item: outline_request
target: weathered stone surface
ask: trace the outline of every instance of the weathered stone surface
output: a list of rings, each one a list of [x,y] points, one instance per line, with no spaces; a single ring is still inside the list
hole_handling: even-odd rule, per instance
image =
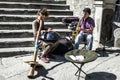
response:
[[[35,73],[35,77],[33,79],[29,79],[27,76],[30,66],[23,61],[27,61],[32,59],[32,55],[25,55],[21,56],[17,56],[5,58],[2,58],[2,66],[0,63],[0,76],[1,78],[2,76],[3,80],[5,79],[3,78],[4,76],[6,80],[77,80],[77,76],[74,75],[77,70],[77,69],[74,65],[67,61],[65,59],[63,56],[56,56],[55,55],[56,59],[50,61],[50,63],[43,63],[41,60],[37,59],[38,62],[44,66],[37,69],[36,69]],[[120,80],[120,63],[119,65],[120,60],[120,56],[115,56],[115,53],[119,53],[120,55],[120,48],[109,48],[108,50],[107,48],[105,54],[109,55],[105,57],[98,57],[95,61],[88,63],[85,64],[82,69],[90,76],[92,77],[90,78],[86,77],[82,72],[80,79],[81,80]],[[99,53],[101,52],[102,54],[102,51],[99,51]]]
[[[48,8],[49,13],[50,13],[49,17],[45,20],[45,27],[51,27],[53,29],[60,29],[59,32],[62,35],[67,32],[63,29],[67,29],[67,27],[62,22],[62,18],[70,16],[73,16],[72,11],[69,10],[69,6],[65,4],[67,3],[66,2],[62,0],[60,1],[56,0],[1,0],[0,3],[0,13],[1,11],[0,18],[0,37],[2,40],[0,42],[0,57],[3,56],[11,56],[17,54],[15,55],[26,53],[30,53],[31,51],[31,49],[27,49],[25,52],[26,49],[23,49],[24,46],[24,48],[33,47],[32,42],[34,40],[32,40],[28,42],[28,39],[24,39],[27,41],[23,42],[20,42],[15,39],[17,39],[19,38],[19,40],[25,38],[31,38],[33,37],[32,26],[32,22],[36,17],[37,12],[42,8]],[[16,40],[16,42],[12,42],[12,40],[10,41],[6,41],[9,39],[14,39]],[[7,40],[3,42],[4,39],[6,39]],[[69,31],[68,34],[70,33]],[[22,53],[21,51],[22,49]]]
[[[120,39],[119,37],[116,41],[116,43],[115,47],[120,47]]]
[[[0,80],[5,80],[5,78],[4,77],[0,75]]]
[[[120,38],[120,28],[118,28],[114,30],[114,37],[116,38]]]
[[[74,10],[73,11],[74,16],[82,17],[82,13],[84,8],[86,7],[90,7],[92,11],[91,17],[92,16],[93,18],[94,12],[94,7],[93,3],[94,5],[94,0],[66,0],[66,2],[69,6],[70,4],[70,10]]]
[[[115,39],[114,44],[115,47],[120,47],[120,28],[118,28],[114,30],[114,35]]]
[[[100,38],[102,44],[103,42],[103,45],[105,41],[107,41],[111,40],[113,32],[112,33],[112,29],[113,25],[112,26],[113,22],[112,24],[113,19],[113,15],[114,13],[113,9],[104,9],[103,12],[102,18],[102,22],[101,33],[100,31],[101,35],[101,40]]]

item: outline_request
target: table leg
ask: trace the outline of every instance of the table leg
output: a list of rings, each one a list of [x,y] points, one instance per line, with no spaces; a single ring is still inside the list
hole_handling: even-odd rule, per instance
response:
[[[72,62],[72,64],[78,68],[77,72],[75,74],[77,77],[78,75],[78,80],[80,79],[80,75],[82,71],[87,77],[89,77],[82,69],[82,68],[84,64],[84,63],[80,65],[80,67],[76,65],[76,64]],[[80,73],[77,75],[78,71]]]

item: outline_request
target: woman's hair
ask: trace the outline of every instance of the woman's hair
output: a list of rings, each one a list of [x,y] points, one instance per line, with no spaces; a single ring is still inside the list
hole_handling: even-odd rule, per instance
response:
[[[47,8],[44,8],[42,9],[37,12],[37,15],[40,15],[40,13],[43,15],[48,16],[48,13]]]

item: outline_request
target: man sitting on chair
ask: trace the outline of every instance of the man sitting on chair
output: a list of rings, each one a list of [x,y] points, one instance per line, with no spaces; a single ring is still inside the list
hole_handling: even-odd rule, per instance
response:
[[[93,34],[92,36],[93,29],[95,26],[95,24],[93,18],[90,17],[91,11],[91,9],[89,8],[85,8],[83,11],[83,15],[82,19],[79,20],[80,22],[79,32],[75,39],[75,47],[74,45],[75,49],[78,49],[79,47],[79,45],[85,38],[86,42],[86,48],[87,50],[91,50],[92,48],[93,38]]]

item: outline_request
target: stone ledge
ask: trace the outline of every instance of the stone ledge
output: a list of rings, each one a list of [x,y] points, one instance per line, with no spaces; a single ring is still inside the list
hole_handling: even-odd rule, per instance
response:
[[[25,17],[23,18],[27,17],[34,18],[38,15],[23,15],[25,14],[21,15],[9,14],[0,14],[0,17],[5,17],[3,16],[8,17]],[[47,18],[54,17],[58,18],[65,17],[74,17],[70,15],[49,15],[49,17]]]
[[[0,33],[18,33],[16,32],[20,33],[25,32],[33,33],[33,30],[31,29],[29,30],[0,30]],[[52,29],[52,31],[61,32],[72,32],[72,30],[68,29]]]
[[[0,39],[0,43],[4,42],[8,43],[9,42],[21,42],[30,41],[34,41],[33,37],[29,38],[4,38]]]
[[[25,47],[19,48],[21,47],[17,47],[15,48],[0,48],[0,55],[1,53],[5,53],[9,52],[7,53],[14,52],[19,52],[22,51],[20,52],[24,51],[28,51],[29,52],[34,51],[34,47]]]
[[[53,4],[41,3],[36,3],[24,2],[0,2],[0,4],[14,4],[12,5],[16,4],[29,5],[49,5],[62,6],[68,6],[64,4]]]
[[[32,25],[32,22],[0,22],[0,25]],[[50,25],[63,24],[62,22],[46,22],[43,24],[48,25],[49,24]]]
[[[20,11],[37,11],[41,9],[33,9],[21,8],[0,8],[0,10],[9,11],[17,11],[15,10]],[[70,10],[64,10],[60,9],[62,10],[58,9],[48,9],[48,11],[54,11],[58,12],[56,11],[60,12],[58,11],[67,12],[73,12]]]
[[[48,3],[57,4],[55,3],[62,4],[66,4],[66,1],[58,1],[46,0],[42,1],[44,0],[1,0],[1,2],[7,1],[8,2],[28,2],[37,3],[35,2],[40,3]]]

